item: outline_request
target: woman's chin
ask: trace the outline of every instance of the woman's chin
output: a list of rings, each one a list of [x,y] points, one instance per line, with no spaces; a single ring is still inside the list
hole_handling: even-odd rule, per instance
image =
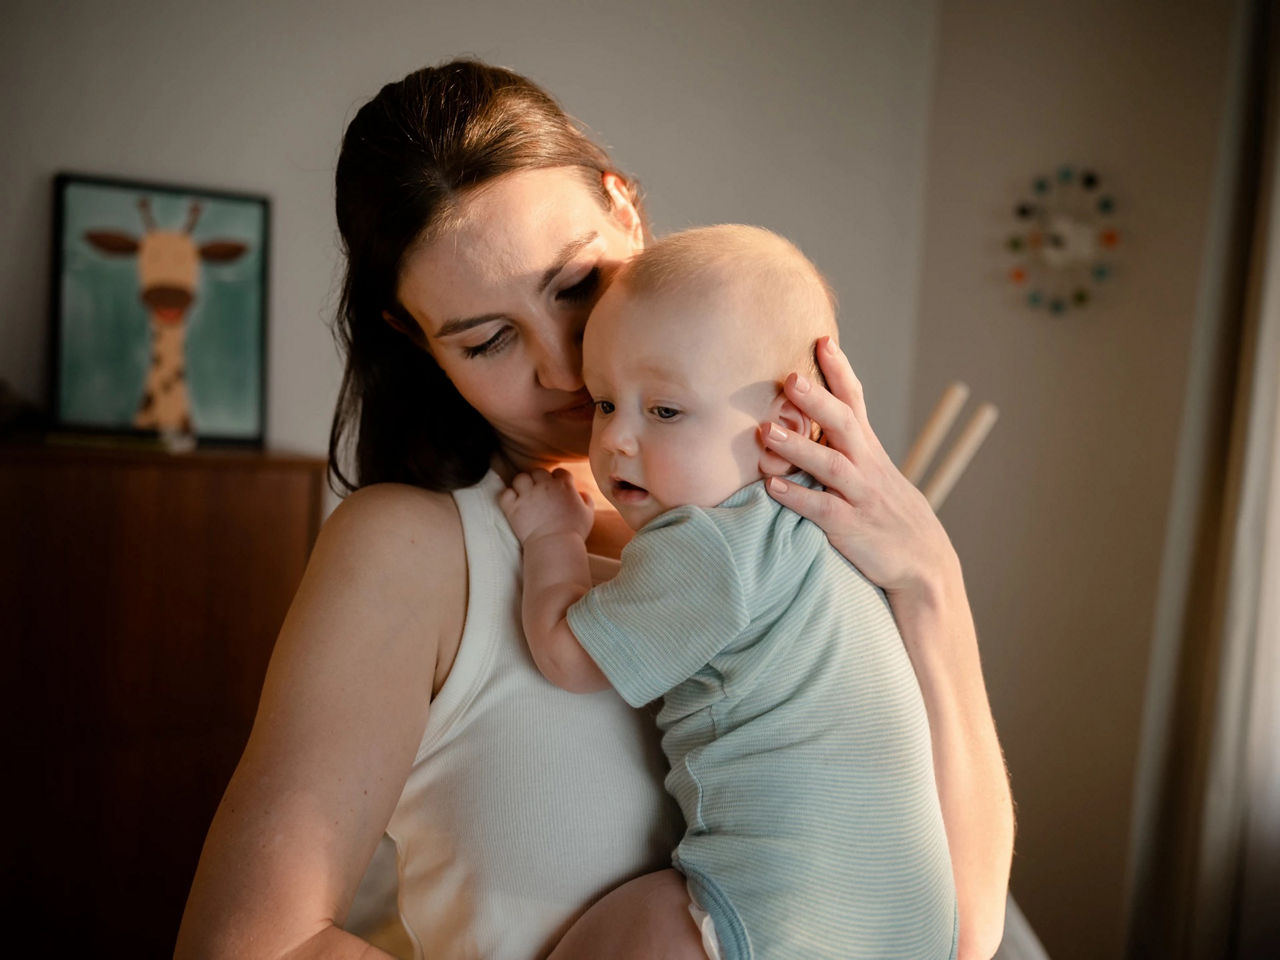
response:
[[[582,460],[586,458],[590,441],[590,423],[544,421],[532,429],[518,431],[505,431],[498,427],[501,453],[510,461],[523,469],[564,461]]]
[[[571,460],[585,459],[589,449],[591,433],[591,420],[581,421],[550,418],[547,425],[549,428],[541,439],[547,451],[547,455],[554,459]]]

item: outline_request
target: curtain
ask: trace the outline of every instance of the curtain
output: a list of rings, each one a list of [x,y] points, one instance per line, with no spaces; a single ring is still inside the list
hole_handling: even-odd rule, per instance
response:
[[[1280,102],[1276,10],[1268,0],[1240,3],[1231,95],[1209,250],[1162,573],[1132,834],[1128,956],[1196,960],[1249,960],[1280,955],[1280,654],[1280,191],[1277,186],[1276,109]]]

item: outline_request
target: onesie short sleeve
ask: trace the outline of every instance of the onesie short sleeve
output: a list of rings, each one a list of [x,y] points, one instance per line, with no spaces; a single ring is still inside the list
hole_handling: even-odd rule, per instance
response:
[[[705,512],[696,507],[681,507],[660,516],[644,527],[622,551],[620,573],[613,579],[591,590],[568,610],[567,621],[574,635],[624,699],[635,707],[655,699],[690,677],[732,642],[750,622],[732,553],[723,535]]]

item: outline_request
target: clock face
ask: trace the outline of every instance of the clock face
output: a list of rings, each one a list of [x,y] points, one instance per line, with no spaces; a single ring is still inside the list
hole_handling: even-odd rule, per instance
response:
[[[1031,181],[1029,194],[1018,201],[1013,210],[1014,226],[1005,243],[1015,262],[1009,271],[1009,279],[1029,307],[1056,315],[1088,305],[1113,273],[1112,256],[1121,238],[1112,221],[1116,206],[1114,198],[1102,189],[1099,175],[1092,170],[1063,165],[1054,176],[1037,176]]]

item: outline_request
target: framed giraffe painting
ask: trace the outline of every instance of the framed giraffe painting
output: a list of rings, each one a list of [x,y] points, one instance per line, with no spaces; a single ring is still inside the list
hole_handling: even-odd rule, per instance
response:
[[[265,432],[268,265],[270,201],[264,196],[63,173],[56,176],[52,290],[51,405],[59,429],[153,437],[171,449],[188,449],[196,443],[261,446]]]

